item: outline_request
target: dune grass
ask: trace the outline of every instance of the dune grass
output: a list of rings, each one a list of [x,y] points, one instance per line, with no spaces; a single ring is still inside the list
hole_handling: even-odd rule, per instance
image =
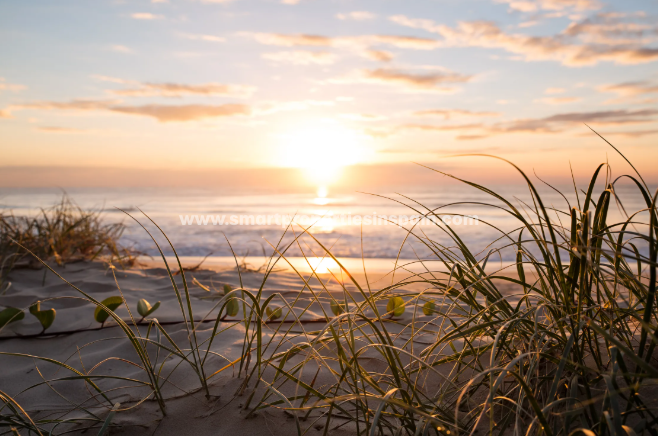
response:
[[[326,276],[297,273],[305,284],[303,291],[290,300],[277,293],[265,298],[263,292],[273,271],[287,262],[285,253],[294,246],[306,254],[302,238],[311,238],[340,266],[340,261],[307,229],[287,228],[296,235],[289,245],[272,244],[272,254],[259,289],[247,289],[242,285],[217,296],[212,333],[203,341],[198,336],[200,324],[194,322],[188,282],[183,265],[170,266],[158,245],[186,324],[188,343],[179,346],[153,318],[144,336],[132,319],[126,321],[110,313],[135,349],[145,374],[143,381],[127,380],[148,389],[144,399],[154,397],[165,415],[167,400],[160,391],[171,375],[162,371],[169,355],[180,359],[175,371],[190,370],[197,375],[200,385],[186,388],[208,390],[215,376],[235,367],[242,381],[235,395],[242,396],[248,414],[270,407],[282,408],[294,418],[296,431],[300,436],[319,426],[325,436],[341,426],[361,435],[624,435],[658,434],[658,412],[654,393],[658,379],[656,356],[658,317],[656,306],[657,224],[656,197],[638,173],[613,178],[607,164],[601,164],[584,190],[574,185],[576,202],[561,209],[544,203],[534,183],[524,172],[510,163],[528,189],[533,202],[520,204],[485,187],[443,173],[491,196],[489,206],[512,216],[519,226],[511,232],[500,231],[499,237],[487,252],[474,252],[441,217],[444,212],[403,197],[405,204],[417,213],[431,218],[450,243],[430,239],[419,227],[406,228],[407,239],[414,239],[431,250],[434,258],[417,260],[426,270],[422,273],[408,273],[408,266],[398,265],[405,277],[377,290],[357,280],[344,267],[341,272],[348,279],[340,294],[329,292]],[[5,407],[0,410],[0,431],[13,427],[44,435],[63,422],[32,420],[14,398],[0,392]],[[226,329],[242,328],[244,335],[241,357],[231,361],[212,345]],[[614,187],[625,179],[634,184],[646,207],[628,214]],[[328,323],[311,331],[301,318],[310,306],[299,307],[302,293],[321,306]],[[514,250],[517,259],[511,268],[491,272],[491,261],[503,250]],[[77,371],[62,362],[51,362],[73,373],[70,377],[83,379],[91,386],[102,376]],[[89,422],[77,423],[101,428],[107,419],[89,410]],[[96,390],[110,412],[119,413],[108,391]],[[610,210],[616,206],[626,218],[610,223]],[[239,301],[238,320],[225,321],[226,312],[235,313],[235,299]],[[81,297],[102,308],[102,304],[71,284]],[[402,305],[412,318],[403,322],[397,317]],[[180,270],[181,282],[176,282],[172,270]],[[516,290],[514,297],[504,290],[511,284]],[[408,291],[410,285],[420,286],[423,291]],[[596,195],[598,183],[605,188]]]
[[[120,265],[133,266],[137,255],[119,244],[119,240],[125,229],[123,223],[107,224],[103,223],[101,212],[84,210],[72,201],[68,196],[64,195],[59,203],[48,209],[43,209],[35,216],[16,216],[12,213],[0,213],[0,295],[4,292],[7,286],[6,277],[16,267],[38,268],[42,266],[37,259],[19,246],[27,247],[37,258],[49,261],[53,261],[59,265],[82,260],[94,260],[100,257],[107,258]]]

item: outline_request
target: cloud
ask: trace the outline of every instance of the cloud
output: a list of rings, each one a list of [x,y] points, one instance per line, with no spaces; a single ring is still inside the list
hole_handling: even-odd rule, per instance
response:
[[[441,71],[429,73],[412,73],[390,68],[380,68],[376,69],[365,69],[354,72],[341,78],[332,79],[331,82],[336,83],[360,83],[392,85],[404,88],[413,91],[431,91],[447,93],[457,92],[458,88],[447,86],[440,86],[446,84],[462,83],[470,81],[472,76],[464,75],[450,71]]]
[[[12,118],[11,114],[9,110],[10,109],[0,109],[0,118]]]
[[[134,51],[128,47],[121,45],[111,45],[110,48],[110,50],[120,53],[130,54],[134,53]]]
[[[623,103],[649,104],[658,102],[658,96],[652,97],[644,97],[650,94],[658,94],[658,83],[647,81],[633,81],[617,84],[612,84],[604,85],[598,88],[600,92],[614,93],[618,95],[618,98],[606,101],[605,103],[612,103],[610,104]]]
[[[388,44],[396,47],[420,50],[431,50],[440,46],[440,42],[434,39],[411,36],[383,35],[373,35],[364,37],[364,40],[368,41],[369,39],[373,43],[379,43]]]
[[[226,38],[213,35],[201,34],[196,34],[179,33],[180,37],[190,40],[203,41],[221,43],[226,42]]]
[[[266,53],[261,55],[262,58],[278,62],[283,62],[298,65],[308,65],[313,64],[324,65],[328,65],[332,64],[336,61],[337,57],[335,54],[328,52],[322,52],[298,50],[296,51],[289,51]]]
[[[389,62],[394,59],[394,55],[389,51],[381,50],[367,49],[362,52],[362,56],[368,59],[376,61],[385,62]]]
[[[497,112],[482,112],[466,110],[456,109],[433,109],[431,110],[423,110],[414,112],[414,115],[419,116],[436,116],[443,117],[446,121],[453,118],[470,117],[496,117],[502,115]]]
[[[510,9],[525,12],[535,12],[539,10],[556,10],[573,9],[578,10],[597,9],[601,7],[601,3],[595,0],[494,0],[498,3],[509,4]]]
[[[357,50],[358,51],[380,44],[403,48],[422,50],[431,50],[439,47],[440,42],[434,39],[411,36],[387,35],[367,35],[336,37],[329,37],[320,35],[308,34],[290,34],[241,32],[239,35],[253,39],[261,44],[292,47],[297,46],[312,46],[339,47]]]
[[[658,60],[658,48],[642,44],[646,41],[635,40],[631,43],[625,38],[618,38],[617,42],[613,44],[615,32],[610,31],[606,40],[595,42],[587,42],[587,37],[597,40],[588,30],[570,30],[566,33],[550,36],[533,36],[505,32],[492,22],[482,21],[459,22],[455,28],[424,19],[414,19],[401,15],[389,17],[391,21],[404,26],[424,30],[441,35],[444,39],[438,43],[443,47],[474,47],[499,48],[522,56],[526,61],[553,60],[569,66],[594,65],[602,61],[608,61],[620,64],[636,64]],[[604,18],[621,22],[628,17],[624,15]]]
[[[658,129],[651,130],[643,130],[623,131],[603,132],[599,132],[603,137],[614,136],[619,136],[635,138],[654,135],[658,135]],[[579,136],[589,136],[589,133],[584,133]]]
[[[73,100],[66,102],[40,101],[16,106],[12,109],[54,110],[83,112],[90,111],[99,111],[119,113],[130,115],[145,116],[154,118],[161,122],[178,122],[191,121],[208,118],[225,117],[251,114],[251,109],[248,105],[238,104],[208,105],[193,104],[189,105],[143,105],[139,106],[123,105],[119,102],[107,100]]]
[[[252,86],[214,83],[215,82],[193,85],[174,83],[164,83],[142,82],[100,75],[92,75],[93,78],[102,81],[133,86],[133,88],[113,90],[107,92],[118,95],[135,97],[150,96],[175,97],[181,97],[187,95],[218,96],[250,97],[257,88]]]
[[[567,91],[563,88],[548,88],[543,92],[546,94],[552,95],[553,94],[561,94]]]
[[[81,129],[52,126],[39,126],[41,127],[37,127],[37,130],[44,132],[51,133],[81,133],[85,131]]]
[[[354,121],[370,122],[386,120],[388,117],[380,115],[365,113],[347,113],[345,114],[341,114],[340,117],[346,119]]]
[[[253,37],[258,42],[262,44],[269,45],[286,46],[290,47],[297,46],[330,46],[334,45],[334,41],[332,38],[324,36],[307,34],[287,34],[265,33],[253,33],[243,32],[241,35]]]
[[[446,125],[438,125],[416,124],[405,124],[398,127],[401,129],[412,129],[428,131],[449,131],[464,130],[479,129],[483,127],[483,124],[476,123],[472,124]]]
[[[548,98],[535,99],[534,101],[536,102],[554,105],[556,105],[572,103],[580,101],[582,99],[575,97],[546,97]]]
[[[4,91],[5,90],[9,91],[16,92],[26,89],[27,87],[23,85],[17,84],[6,83],[5,79],[1,77],[0,78],[0,92]]]
[[[115,106],[108,109],[115,112],[133,115],[140,115],[154,118],[161,122],[180,122],[191,121],[208,118],[227,117],[238,115],[249,115],[251,111],[249,106],[240,104],[226,104],[222,105],[154,105],[132,106]]]
[[[591,44],[618,45],[648,44],[652,42],[656,41],[658,27],[655,22],[645,21],[644,17],[644,13],[637,14],[617,13],[599,13],[579,21],[573,22],[564,30],[563,34]]]
[[[89,111],[104,110],[114,104],[118,103],[117,101],[105,100],[90,100],[77,99],[65,102],[41,101],[17,105],[16,108],[25,109],[52,110],[79,111]]]
[[[491,124],[477,123],[445,125],[421,124],[412,123],[399,125],[388,130],[389,134],[402,130],[414,129],[429,132],[454,132],[458,134],[454,139],[463,140],[469,140],[482,139],[497,135],[517,133],[530,134],[543,134],[564,132],[575,127],[584,128],[583,124],[598,126],[619,126],[646,123],[655,123],[658,118],[658,109],[653,109],[583,112],[561,113],[541,118],[532,118],[504,121]],[[631,136],[635,137],[654,134],[654,130],[639,130],[641,131],[617,132],[612,134]]]
[[[112,90],[110,92],[117,95],[126,96],[149,96],[180,97],[186,95],[222,96],[250,97],[257,88],[251,86],[237,85],[230,85],[215,83],[208,83],[196,85],[191,85],[172,83],[147,83],[140,83],[140,86],[136,88]]]
[[[129,16],[132,18],[138,20],[155,20],[165,18],[161,15],[157,15],[150,13],[134,13]]]
[[[340,13],[335,16],[341,20],[351,20],[362,21],[374,19],[376,15],[370,12],[366,11],[354,11],[347,13]]]

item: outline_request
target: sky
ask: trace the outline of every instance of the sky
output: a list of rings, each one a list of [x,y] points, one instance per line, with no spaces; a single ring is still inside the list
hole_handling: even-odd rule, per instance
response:
[[[415,161],[494,176],[503,172],[500,165],[476,158],[457,164],[445,164],[447,155],[470,153],[496,154],[545,176],[568,177],[570,163],[579,177],[607,159],[626,173],[623,161],[585,125],[589,125],[625,152],[646,178],[658,181],[658,1],[654,0],[120,0],[0,0],[0,164],[10,176],[0,177],[0,185],[66,184],[67,174],[79,173],[73,184],[93,183],[91,174],[144,174],[133,183],[149,184],[153,171],[163,177],[170,171],[190,176],[217,171],[258,173],[258,169],[301,168],[310,184],[330,183],[347,166],[378,167],[377,177],[384,178],[382,170]],[[39,174],[56,174],[41,180]]]

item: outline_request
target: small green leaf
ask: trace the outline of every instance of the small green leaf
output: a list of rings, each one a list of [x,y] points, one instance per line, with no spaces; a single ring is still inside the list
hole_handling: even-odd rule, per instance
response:
[[[123,299],[119,296],[113,296],[107,298],[101,302],[105,306],[112,311],[114,311],[123,304]],[[109,313],[107,312],[99,306],[97,306],[94,315],[96,321],[100,323],[104,323],[109,317]]]
[[[41,310],[40,307],[40,301],[38,301],[29,307],[29,312],[34,315]]]
[[[237,315],[239,310],[238,300],[236,298],[233,298],[229,299],[227,304],[226,307],[227,315],[233,317]]]
[[[44,332],[52,325],[56,317],[56,311],[54,308],[47,310],[41,310],[40,306],[40,302],[37,302],[31,306],[30,305],[29,311],[32,315],[36,317],[42,326]]]
[[[12,307],[8,307],[0,312],[0,328],[1,328],[10,323],[18,321],[24,318],[24,313],[22,310]]]
[[[147,300],[141,298],[138,302],[137,306],[137,310],[139,314],[143,317],[145,317],[156,311],[159,307],[160,305],[160,301],[159,301],[152,306],[150,304]]]
[[[428,316],[431,315],[436,312],[435,307],[436,309],[436,304],[432,301],[427,301],[423,306],[422,310],[424,314]]]
[[[233,290],[231,286],[227,284],[225,284],[224,283],[223,288],[224,295],[226,295],[232,291]]]
[[[281,307],[273,306],[276,308],[272,309],[269,305],[266,309],[266,313],[267,313],[269,319],[274,320],[279,319],[282,315],[282,311]]]
[[[400,297],[396,296],[390,298],[387,304],[387,312],[392,314],[394,316],[399,316],[403,314],[405,310],[405,301]]]
[[[345,312],[346,308],[344,303],[340,303],[332,299],[331,304],[331,309],[332,313],[336,316],[338,316]]]
[[[140,299],[138,302],[137,306],[137,310],[139,314],[143,317],[147,316],[151,308],[151,306],[149,302],[148,301],[144,299]]]

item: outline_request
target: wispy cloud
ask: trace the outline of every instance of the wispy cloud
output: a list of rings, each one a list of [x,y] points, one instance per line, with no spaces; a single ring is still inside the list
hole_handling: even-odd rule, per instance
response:
[[[384,50],[367,49],[361,52],[361,54],[364,57],[371,60],[382,62],[389,62],[393,60],[395,56],[391,52]]]
[[[475,140],[505,134],[547,134],[564,132],[578,127],[583,128],[584,123],[595,126],[625,126],[629,125],[655,123],[658,118],[658,110],[650,109],[633,111],[629,110],[561,113],[541,118],[528,118],[497,122],[492,124],[476,123],[443,125],[439,124],[423,124],[415,123],[401,124],[388,129],[387,131],[389,135],[399,131],[412,129],[428,132],[457,132],[456,140]],[[613,134],[638,137],[653,134],[653,130],[644,130],[640,131],[620,131]]]
[[[548,98],[544,98],[533,100],[536,102],[542,103],[546,104],[557,105],[572,103],[580,101],[581,99],[577,97],[546,97]]]
[[[187,95],[220,96],[249,97],[255,92],[256,88],[252,86],[214,83],[207,83],[194,85],[175,83],[165,83],[141,82],[99,75],[93,75],[97,80],[128,85],[132,85],[132,88],[113,90],[109,90],[108,92],[116,95],[138,97],[149,96],[176,97],[181,97]]]
[[[424,30],[441,35],[443,39],[441,45],[446,47],[465,46],[493,48],[500,48],[519,55],[528,61],[547,60],[554,60],[569,66],[594,65],[602,61],[609,61],[621,64],[636,64],[658,60],[658,48],[646,45],[646,41],[635,39],[630,42],[624,33],[616,33],[612,30],[606,31],[607,40],[597,40],[596,35],[591,29],[583,28],[578,29],[571,27],[564,33],[552,36],[531,36],[523,34],[505,32],[492,22],[484,21],[459,22],[455,27],[439,24],[427,19],[415,19],[400,15],[390,17],[391,21],[404,26]],[[606,22],[615,21],[619,24],[624,24],[628,16],[618,14],[613,16],[601,15]],[[655,37],[658,26],[643,30],[647,35],[653,33]],[[589,42],[588,37],[597,42]]]
[[[399,88],[408,92],[424,92],[453,93],[460,89],[452,85],[470,81],[474,77],[469,75],[465,75],[445,69],[428,73],[424,72],[405,71],[393,68],[378,68],[376,69],[365,69],[355,70],[345,75],[331,79],[327,82],[338,84],[350,84],[357,83],[376,84],[394,86]]]
[[[422,50],[429,50],[437,48],[441,43],[435,39],[410,36],[388,35],[367,35],[336,37],[332,37],[310,34],[293,34],[241,32],[239,35],[251,38],[262,44],[293,47],[294,46],[317,46],[350,48],[360,50],[376,45],[388,45],[400,48],[404,48]]]
[[[62,134],[83,133],[84,131],[85,130],[74,128],[63,127],[55,126],[40,126],[36,129],[43,132],[51,133]]]
[[[116,106],[109,108],[112,111],[127,114],[145,116],[154,118],[161,122],[180,122],[191,121],[209,118],[228,117],[238,115],[248,115],[252,112],[249,106],[240,104],[224,104],[222,105],[154,105],[132,106]]]
[[[226,42],[226,38],[213,35],[201,34],[178,33],[181,37],[189,40],[204,41],[210,42],[221,43]]]
[[[161,15],[152,14],[152,13],[141,12],[139,13],[134,13],[129,16],[132,18],[138,20],[155,20],[162,19],[165,17]]]
[[[606,103],[626,103],[649,104],[658,102],[658,83],[650,81],[632,81],[616,84],[612,84],[604,85],[598,88],[600,92],[614,93],[618,95],[618,98],[607,101]],[[651,94],[655,94],[652,96],[648,96]]]
[[[567,91],[563,88],[559,88],[551,87],[553,88],[548,88],[543,92],[546,94],[552,95],[555,94],[561,94]]]
[[[434,116],[441,117],[446,120],[449,120],[454,118],[471,117],[496,117],[502,115],[498,112],[476,111],[465,110],[459,109],[432,109],[430,110],[422,110],[414,112],[414,115],[421,116]]]
[[[367,113],[348,113],[344,114],[341,114],[340,117],[346,119],[353,121],[372,122],[386,120],[387,118],[386,116]]]
[[[62,102],[48,101],[42,101],[13,106],[12,109],[52,110],[78,112],[100,111],[150,117],[162,122],[181,122],[192,121],[209,118],[228,117],[239,115],[250,115],[252,111],[249,105],[239,104],[205,105],[200,104],[180,105],[127,105],[120,102],[108,100],[80,100]]]
[[[27,87],[23,85],[7,83],[4,78],[0,77],[0,92],[4,91],[8,91],[17,92],[26,89]]]
[[[494,0],[498,3],[508,4],[511,9],[524,12],[535,12],[539,10],[550,10],[557,11],[566,9],[583,10],[601,8],[601,2],[594,0]]]
[[[111,45],[109,49],[115,52],[129,54],[133,54],[134,52],[132,49],[126,46],[117,44],[115,45]]]
[[[455,92],[457,89],[451,86],[444,86],[447,84],[464,83],[471,80],[473,76],[465,75],[450,71],[440,71],[428,73],[415,73],[389,68],[380,68],[376,69],[364,69],[359,71],[351,77],[345,77],[344,82],[353,82],[392,85],[414,90],[423,90],[436,91],[450,93]]]
[[[343,20],[352,20],[361,21],[370,20],[376,18],[376,15],[370,12],[366,11],[354,11],[347,13],[340,13],[336,15],[337,18]]]
[[[314,51],[299,50],[295,51],[286,51],[261,54],[262,58],[278,62],[289,63],[297,65],[308,65],[312,64],[325,65],[329,65],[335,63],[337,57],[334,53],[321,51]]]
[[[51,101],[40,101],[18,105],[15,107],[22,109],[56,110],[75,111],[89,111],[104,110],[119,102],[115,100],[95,100],[75,99],[68,101],[61,102]]]

